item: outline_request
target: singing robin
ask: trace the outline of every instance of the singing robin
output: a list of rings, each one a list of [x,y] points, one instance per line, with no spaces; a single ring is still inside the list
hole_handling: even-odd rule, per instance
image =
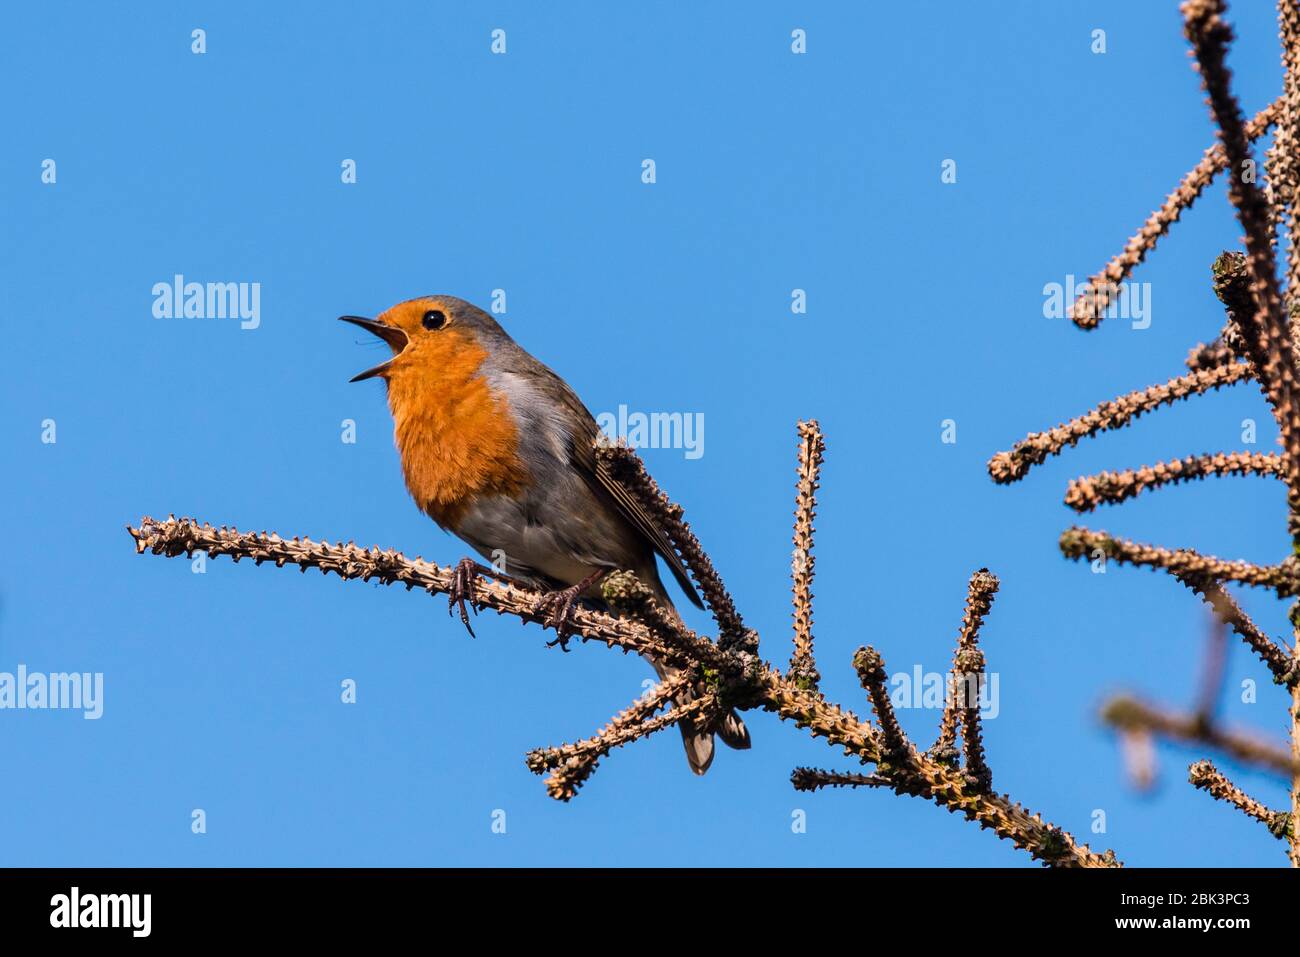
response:
[[[631,570],[670,614],[678,614],[660,579],[655,556],[661,556],[688,599],[702,607],[684,566],[663,532],[598,462],[593,449],[600,430],[589,411],[565,381],[518,345],[489,314],[458,298],[436,294],[403,302],[372,319],[350,316],[339,317],[372,333],[390,345],[392,358],[352,378],[353,382],[378,377],[385,381],[405,483],[417,506],[499,568],[502,555],[508,577],[547,594],[539,606],[564,642],[567,616],[577,600],[605,610],[598,583],[610,570]],[[680,723],[687,757],[693,772],[703,774],[712,762],[715,730],[731,748],[749,748],[748,731],[733,711],[711,728]],[[476,572],[492,572],[468,558],[459,563],[451,601],[469,628],[464,608]],[[675,673],[671,666],[649,659],[661,680]]]

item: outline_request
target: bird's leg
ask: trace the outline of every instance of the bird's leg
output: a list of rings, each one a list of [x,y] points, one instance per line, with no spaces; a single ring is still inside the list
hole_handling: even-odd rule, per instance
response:
[[[476,576],[480,574],[496,577],[494,571],[465,556],[454,566],[448,594],[449,598],[449,616],[458,607],[460,619],[472,638],[476,637],[470,623],[466,608],[466,599],[477,616],[478,607],[474,593],[474,584]]]
[[[601,568],[595,571],[575,585],[548,593],[538,600],[534,607],[534,613],[541,615],[544,627],[554,627],[558,638],[546,644],[548,648],[558,643],[563,651],[568,651],[567,643],[571,635],[572,617],[580,596],[595,583],[608,574],[609,570]]]

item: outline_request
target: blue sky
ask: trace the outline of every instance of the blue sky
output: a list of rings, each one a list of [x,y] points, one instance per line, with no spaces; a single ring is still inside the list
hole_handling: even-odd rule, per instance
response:
[[[1191,751],[1161,749],[1162,787],[1150,797],[1132,793],[1096,705],[1124,687],[1180,705],[1192,701],[1207,621],[1201,604],[1172,580],[1129,568],[1098,576],[1059,557],[1057,533],[1077,519],[1060,501],[1072,476],[1239,446],[1242,418],[1260,422],[1259,450],[1274,447],[1268,409],[1249,386],[1198,399],[1081,446],[1011,488],[993,486],[983,466],[990,454],[1114,395],[1180,374],[1186,349],[1221,326],[1208,263],[1240,234],[1217,183],[1135,277],[1150,284],[1151,327],[1113,320],[1091,335],[1043,315],[1043,286],[1100,267],[1213,141],[1174,3],[869,4],[564,4],[562,13],[532,4],[294,4],[10,5],[0,35],[0,73],[9,92],[0,174],[5,340],[0,427],[8,473],[0,554],[0,670],[103,672],[105,714],[95,722],[69,711],[0,711],[0,749],[10,780],[0,801],[0,862],[21,865],[1030,865],[1028,857],[932,804],[875,792],[793,793],[787,778],[794,765],[850,766],[837,753],[766,714],[751,714],[752,752],[721,752],[706,778],[690,776],[674,733],[614,753],[572,804],[554,803],[521,760],[526,749],[586,736],[640,692],[648,666],[592,646],[562,656],[536,627],[480,616],[474,641],[427,595],[212,559],[200,576],[185,561],[136,556],[123,526],[148,513],[396,547],[448,565],[467,551],[414,508],[402,485],[381,385],[346,383],[379,354],[335,318],[436,291],[488,305],[493,288],[507,290],[506,329],[574,386],[592,410],[684,411],[705,417],[704,455],[647,449],[650,470],[684,506],[773,661],[788,659],[790,526],[796,419],[817,416],[829,440],[819,523],[816,634],[825,692],[865,714],[850,654],[872,642],[895,671],[946,669],[970,572],[988,565],[1004,582],[982,636],[1000,685],[1000,714],[985,727],[996,787],[1131,864],[1281,865],[1279,846],[1261,828],[1185,785]],[[1266,562],[1285,553],[1282,485],[1232,478],[1158,493],[1084,522],[1141,539]],[[180,273],[193,280],[261,283],[260,323],[153,318],[151,287]],[[1253,115],[1281,86],[1271,4],[1238,4],[1235,89]],[[1233,646],[1225,716],[1282,740],[1286,702],[1257,663]],[[1244,600],[1276,634],[1285,627],[1285,606],[1257,593]],[[1238,783],[1276,807],[1284,791],[1259,773],[1236,771]],[[920,741],[930,741],[938,714],[913,708],[900,717]],[[1259,681],[1258,704],[1237,701],[1240,681]],[[506,30],[507,55],[489,52],[492,29]],[[790,53],[792,29],[807,30],[807,54]],[[790,313],[794,288],[807,290],[807,314]],[[1089,52],[1095,28],[1107,31],[1107,53]],[[356,160],[357,183],[340,182],[342,160]],[[206,29],[207,53],[191,53],[193,29]],[[206,812],[207,834],[190,833],[193,809]],[[944,159],[957,161],[957,183],[939,181]],[[340,681],[351,678],[358,702],[340,703]],[[657,183],[640,182],[644,158],[655,159]],[[939,441],[946,418],[957,421],[957,443]],[[356,444],[340,441],[342,420],[356,421]],[[45,158],[57,161],[57,182],[40,181]]]

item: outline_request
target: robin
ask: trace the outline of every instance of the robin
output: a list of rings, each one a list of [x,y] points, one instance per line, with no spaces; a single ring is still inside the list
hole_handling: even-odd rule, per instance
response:
[[[569,618],[577,601],[607,611],[598,583],[610,570],[631,570],[669,613],[677,614],[659,576],[655,555],[662,557],[684,593],[698,608],[703,606],[681,561],[663,532],[597,461],[593,448],[600,431],[590,412],[564,380],[518,345],[491,316],[466,301],[438,294],[401,302],[374,319],[340,316],[387,342],[393,357],[353,377],[352,382],[379,377],[385,381],[405,483],[416,504],[437,523],[494,563],[504,554],[506,574],[523,585],[547,593],[537,606],[564,644]],[[712,760],[714,731],[732,748],[749,748],[748,730],[733,711],[711,729],[680,722],[688,762],[695,773],[704,774]],[[463,602],[471,600],[474,575],[493,572],[467,557],[457,565],[448,611],[457,606],[466,628],[470,627]],[[649,661],[662,680],[676,672],[653,657]]]

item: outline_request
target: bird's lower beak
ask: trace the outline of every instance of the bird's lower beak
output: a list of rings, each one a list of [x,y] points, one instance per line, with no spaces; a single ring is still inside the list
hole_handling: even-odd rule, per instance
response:
[[[409,341],[405,332],[398,328],[366,318],[354,316],[340,316],[339,320],[350,323],[365,329],[385,341],[393,350],[395,356],[405,348]],[[349,382],[358,382],[384,373],[391,366],[391,359],[353,377]]]

